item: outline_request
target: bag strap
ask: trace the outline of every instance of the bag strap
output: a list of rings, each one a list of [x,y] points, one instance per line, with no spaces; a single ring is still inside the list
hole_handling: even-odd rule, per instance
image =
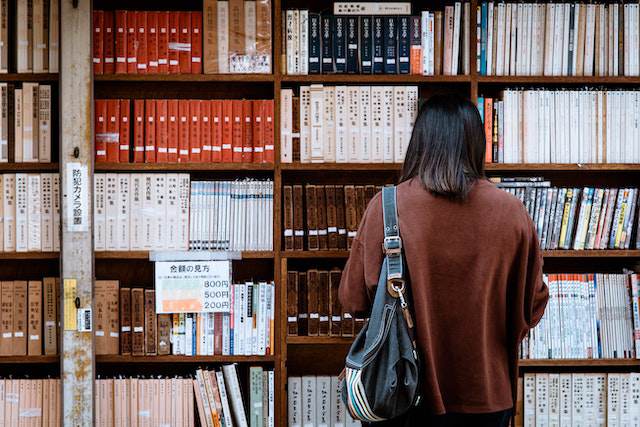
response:
[[[385,186],[382,191],[383,216],[384,222],[384,239],[382,248],[387,260],[387,281],[394,279],[403,279],[404,273],[403,268],[402,242],[399,231],[396,196],[396,186]]]

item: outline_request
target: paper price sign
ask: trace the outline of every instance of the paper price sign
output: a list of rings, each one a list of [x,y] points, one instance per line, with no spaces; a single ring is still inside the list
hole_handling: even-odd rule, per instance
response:
[[[231,263],[227,261],[178,261],[174,262],[155,262],[156,303],[156,313],[230,312],[230,304]]]

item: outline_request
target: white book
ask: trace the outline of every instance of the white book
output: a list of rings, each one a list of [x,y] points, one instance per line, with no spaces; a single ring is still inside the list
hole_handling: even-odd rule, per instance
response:
[[[130,250],[143,250],[143,229],[142,214],[143,182],[143,174],[131,174],[130,181],[130,193],[131,197],[130,204]],[[105,192],[106,190],[106,180],[105,182]],[[106,223],[106,215],[105,217],[105,225]],[[105,239],[105,246],[106,244],[106,237]]]
[[[495,60],[493,56],[493,52],[492,48],[493,44],[493,39],[496,35],[494,33],[494,24],[493,26],[495,9],[493,2],[489,2],[487,5],[487,31],[486,54],[486,75],[494,75],[495,64]]]
[[[346,409],[342,397],[341,393],[342,387],[341,382],[338,377],[334,376],[331,379],[331,427],[345,427],[345,415]]]
[[[52,197],[53,193],[52,189],[53,183],[53,174],[41,174],[41,207],[42,211],[41,216],[41,250],[44,252],[50,252],[54,250],[53,239],[53,208]]]
[[[28,195],[27,202],[28,220],[27,224],[28,236],[28,251],[42,251],[41,236],[42,217],[41,192],[41,179],[40,174],[28,174],[27,177]]]
[[[395,137],[394,133],[395,129],[394,122],[394,86],[382,86],[382,99],[383,135],[383,162],[388,163],[394,162],[394,149]]]
[[[553,45],[554,43],[555,35],[560,29],[560,25],[555,26],[555,17],[556,5],[552,3],[548,3],[542,6],[545,8],[544,23],[544,50],[543,73],[545,76],[549,76],[553,75],[554,55]]]
[[[371,86],[371,126],[372,130],[371,153],[371,163],[382,163],[384,156],[384,114],[384,88],[380,86]]]
[[[32,55],[32,69],[34,73],[42,73],[45,71],[44,66],[44,55],[46,51],[46,47],[44,35],[44,8],[45,2],[42,0],[34,0],[31,2],[32,30],[32,41],[31,52],[28,53]]]
[[[57,73],[59,68],[59,0],[49,0],[49,53],[49,73]]]
[[[324,162],[332,163],[336,161],[336,130],[335,128],[336,122],[335,118],[336,112],[335,104],[336,100],[335,96],[336,88],[333,86],[325,86],[323,89],[323,106],[324,110],[323,117],[323,130],[322,134],[323,156]]]
[[[640,425],[640,373],[635,372],[631,372],[629,375],[630,401],[629,411],[630,413],[630,425]]]
[[[573,425],[572,422],[572,374],[564,373],[560,373],[560,426],[569,425]]]
[[[597,373],[599,374],[594,374],[595,378],[594,393],[594,397],[596,405],[596,414],[594,418],[595,426],[602,427],[606,426],[606,418],[607,412],[606,408],[607,400],[607,374],[601,373]]]
[[[13,252],[16,248],[16,228],[15,219],[16,215],[15,196],[15,189],[16,179],[15,174],[4,174],[1,190],[2,190],[2,209],[4,221],[3,222],[3,244],[4,252]]]
[[[7,163],[9,159],[8,145],[9,133],[9,126],[14,125],[9,122],[9,89],[7,83],[0,83],[0,159],[0,163]],[[2,45],[0,43],[0,49],[2,49]]]
[[[584,416],[584,393],[585,381],[584,374],[573,374],[572,383],[572,419],[573,425],[581,425],[585,421]]]
[[[505,12],[504,25],[505,25],[504,40],[503,65],[502,70],[504,75],[510,75],[510,66],[511,50],[515,48],[514,46],[511,46],[511,42],[512,32],[516,32],[514,28],[512,28],[513,10],[515,10],[512,3],[508,3],[505,8]]]
[[[347,107],[347,86],[335,86],[335,124],[336,146],[336,163],[344,163],[348,162],[348,141],[349,127]]]
[[[16,62],[17,72],[22,73],[31,72],[32,70],[31,64],[32,60],[30,56],[30,45],[29,40],[31,36],[28,26],[28,15],[29,13],[27,3],[26,1],[17,1],[16,12],[16,47],[17,45]]]
[[[166,236],[166,174],[154,174],[153,189],[152,195],[154,204],[152,224],[153,241],[156,243],[152,246],[156,249],[162,249],[167,247]]]
[[[51,162],[51,85],[38,85],[38,117],[39,121],[38,142],[38,158],[39,162]]]
[[[596,409],[597,405],[596,392],[596,374],[584,374],[584,394],[583,417],[587,422],[591,422],[596,419]]]
[[[267,427],[275,427],[275,380],[274,382],[275,374],[271,369],[268,373],[268,404],[269,412],[267,423]]]
[[[626,374],[621,374],[620,397],[620,417],[619,421],[621,426],[631,426],[631,415],[630,408],[631,410],[630,392],[631,394],[629,379],[629,373],[624,373]]]
[[[562,48],[561,52],[562,58],[560,75],[572,75],[573,66],[569,57],[569,46],[573,46],[574,40],[570,37],[573,33],[571,31],[570,18],[572,9],[572,5],[568,3],[564,3],[560,5],[563,7],[562,15],[564,20],[562,27],[562,39],[561,37]]]
[[[116,246],[117,250],[126,251],[130,250],[130,205],[131,197],[130,190],[131,186],[130,181],[130,174],[121,173],[117,175],[117,183],[118,187],[116,223]]]
[[[14,158],[16,163],[20,163],[23,162],[23,102],[22,89],[15,89],[14,94],[14,108],[15,106],[14,115]]]
[[[191,313],[187,313],[189,314],[185,314],[184,343],[185,341],[184,350],[184,354],[188,356],[193,356],[193,322],[194,320]]]
[[[268,337],[267,334],[267,325],[269,321],[267,310],[267,294],[269,285],[265,282],[260,282],[258,288],[258,302],[257,325],[257,338],[253,353],[257,355],[266,355],[266,350]]]
[[[229,73],[229,30],[224,30],[229,28],[229,1],[217,1],[217,26],[218,30],[217,37],[218,65],[218,69],[220,73]]]
[[[178,174],[166,174],[166,220],[163,225],[166,227],[165,234],[165,249],[176,249],[176,246],[178,238],[178,220],[180,211],[179,206],[178,181],[179,181]]]
[[[614,373],[608,373],[607,390],[607,425],[614,426],[620,425],[620,400],[621,398],[620,393],[622,378],[620,377],[624,374]]]
[[[15,175],[15,191],[14,195],[15,199],[15,205],[16,243],[15,250],[18,252],[24,252],[28,251],[28,189],[27,174],[19,173]]]
[[[308,10],[299,10],[299,53],[298,74],[307,75],[308,73],[309,53],[309,49],[308,45],[309,41],[308,16]]]
[[[229,388],[229,393],[227,391],[227,386],[225,376],[223,372],[224,370],[224,365],[222,370],[215,373],[220,396],[221,403],[225,426],[232,426],[232,415],[231,410],[230,399],[229,395],[231,391]]]
[[[244,0],[244,44],[246,51],[245,53],[251,57],[255,57],[256,53],[256,0]]]
[[[302,427],[302,381],[301,377],[289,377],[287,382],[288,412],[288,427]]]
[[[497,43],[496,66],[496,75],[500,76],[504,74],[505,56],[504,58],[505,46],[506,18],[506,7],[505,3],[498,3],[497,8],[497,18],[498,22],[497,31]]]
[[[517,75],[517,55],[519,47],[517,43],[519,39],[517,38],[520,32],[518,29],[519,19],[520,9],[521,11],[520,5],[515,4],[511,4],[511,24],[510,47],[509,66],[509,70],[508,75]]]
[[[246,427],[248,426],[239,383],[235,364],[223,365],[222,368],[225,383],[235,421],[234,425],[241,427]]]
[[[36,135],[35,128],[37,124],[34,120],[34,108],[37,112],[37,96],[35,96],[34,89],[37,91],[38,83],[27,83],[23,83],[22,96],[22,146],[23,152],[22,160],[25,162],[38,162],[38,152],[36,149],[36,142],[34,136]]]
[[[526,373],[524,374],[523,391],[524,407],[523,414],[525,427],[536,427],[536,374]]]
[[[105,180],[105,212],[106,250],[113,251],[118,249],[118,245],[117,238],[118,238],[117,227],[118,199],[118,174],[114,173],[107,173]]]
[[[596,9],[596,4],[586,4],[586,22],[585,41],[584,64],[584,76],[590,76],[594,75],[595,45],[595,31]]]
[[[60,197],[59,178],[59,174],[53,174],[52,185],[52,195],[53,217],[53,251],[60,251],[61,240],[60,236],[61,230],[60,223],[61,211],[60,204],[61,202]]]
[[[547,427],[549,415],[548,388],[549,374],[543,373],[537,373],[535,376],[535,414],[536,426],[543,427]]]
[[[290,9],[285,11],[285,38],[286,60],[286,71],[288,75],[292,75],[297,74],[295,67],[297,58],[295,58],[296,52],[298,51],[299,45],[297,34],[299,31],[299,25],[295,25],[296,21],[294,15],[299,14],[298,10]]]
[[[293,119],[292,115],[293,109],[293,89],[281,89],[280,113],[281,115],[280,121],[281,157],[281,163],[292,163],[292,152],[293,146],[292,139]]]
[[[178,179],[178,194],[179,206],[178,227],[176,248],[180,250],[188,250],[189,234],[189,199],[190,179],[190,175],[188,174],[179,174]]]
[[[541,4],[537,4],[535,8],[537,15],[537,26],[536,31],[538,38],[533,42],[535,45],[536,60],[535,75],[539,76],[543,76],[544,61],[545,47],[544,43],[545,37],[545,28],[546,10],[545,5]]]
[[[327,376],[316,376],[316,417],[315,426],[320,427],[331,427],[331,377]]]
[[[548,376],[548,422],[549,426],[553,426],[560,427],[560,377],[558,373],[549,373]]]
[[[357,86],[347,86],[347,95],[346,99],[347,107],[347,120],[348,124],[347,143],[347,161],[350,162],[355,163],[360,161],[361,152],[360,107],[359,103],[360,99],[360,88]]]
[[[311,118],[310,95],[310,86],[301,86],[300,89],[299,123],[300,135],[300,161],[303,163],[309,163],[311,160],[311,140],[310,142],[311,134],[310,124]]]
[[[4,252],[4,175],[0,173],[0,252]]]
[[[359,102],[360,114],[360,121],[359,125],[360,131],[360,146],[361,152],[358,161],[365,163],[371,163],[372,147],[372,116],[371,111],[372,107],[371,102],[371,94],[372,86],[359,86],[360,97]]]
[[[102,251],[106,250],[106,200],[105,196],[106,186],[106,178],[105,174],[100,174],[96,173],[94,176],[94,229],[94,251]]]
[[[309,142],[310,161],[317,163],[323,162],[324,156],[323,137],[324,129],[323,125],[324,105],[324,99],[323,86],[320,84],[312,84],[309,89]]]
[[[453,38],[452,53],[451,70],[450,75],[458,75],[460,50],[461,46],[460,41],[462,29],[462,2],[455,2],[454,7],[454,17]]]
[[[464,2],[462,5],[462,43],[461,47],[462,51],[462,72],[465,76],[470,74],[470,49],[471,35],[470,31],[471,25],[471,6],[469,2]]]
[[[565,74],[566,68],[563,68],[563,60],[565,53],[563,50],[565,18],[564,14],[565,12],[565,8],[563,4],[559,4],[555,5],[550,5],[554,11],[554,17],[553,26],[551,26],[552,35],[553,39],[551,45],[552,54],[551,52],[552,62],[550,75],[557,76]]]
[[[317,412],[316,403],[316,376],[303,376],[301,380],[302,394],[302,427],[312,427],[316,425],[316,410]]]
[[[408,115],[406,137],[403,146],[402,150],[403,156],[402,154],[403,161],[406,154],[409,145],[411,140],[413,129],[415,125],[418,115],[419,109],[419,88],[416,86],[408,86],[406,90],[407,94],[407,101]]]

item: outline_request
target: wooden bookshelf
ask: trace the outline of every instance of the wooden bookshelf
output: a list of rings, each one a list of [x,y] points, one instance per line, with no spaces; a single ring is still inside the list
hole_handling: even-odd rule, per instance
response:
[[[281,75],[280,80],[285,83],[301,83],[305,84],[316,83],[374,83],[397,84],[461,83],[471,83],[471,76],[467,75],[458,75],[454,76],[444,75],[431,76],[411,75],[401,75],[379,74],[374,75],[360,74],[314,74],[312,75]]]
[[[57,252],[0,252],[0,260],[37,260],[58,259],[60,254]]]
[[[120,355],[96,355],[96,363],[103,364],[122,364],[139,363],[170,364],[176,363],[185,364],[197,364],[210,363],[214,364],[227,363],[272,363],[276,360],[274,356],[177,356],[173,355],[157,356],[142,356]]]
[[[152,172],[156,171],[179,172],[196,172],[219,171],[273,171],[275,166],[271,163],[263,163],[259,164],[253,163],[97,163],[95,166],[95,172]]]
[[[30,356],[0,356],[0,365],[28,364],[58,364],[60,359],[58,355],[48,355],[36,356],[32,355]]]
[[[113,82],[156,82],[179,83],[226,82],[240,82],[253,83],[257,82],[270,83],[274,82],[274,74],[217,74],[213,75],[205,74],[102,74],[93,76],[96,83]]]
[[[37,82],[41,83],[56,82],[59,80],[59,73],[7,73],[3,74],[0,74],[0,82]]]
[[[59,163],[0,163],[0,172],[4,173],[21,172],[57,172],[59,169]]]
[[[487,172],[513,171],[534,172],[538,171],[542,172],[549,171],[584,171],[615,172],[619,171],[626,172],[640,172],[640,164],[614,163],[514,163],[488,163],[484,165]],[[296,163],[281,163],[279,166],[282,171],[394,171],[400,171],[403,164],[392,163]]]
[[[149,260],[149,251],[95,251],[95,258],[98,260],[125,260],[127,259],[132,260]],[[243,251],[241,254],[242,259],[269,259],[274,258],[275,254],[274,251]]]
[[[543,251],[544,258],[640,258],[640,250],[633,249],[631,250],[549,250]],[[318,251],[281,251],[282,258],[301,259],[345,258],[348,258],[350,252],[346,250],[333,250],[329,251],[322,250]]]

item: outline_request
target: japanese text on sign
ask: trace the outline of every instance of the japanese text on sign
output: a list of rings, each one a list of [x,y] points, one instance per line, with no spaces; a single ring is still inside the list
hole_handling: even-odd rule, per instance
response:
[[[67,163],[66,176],[66,192],[65,196],[66,210],[66,225],[67,231],[76,232],[88,231],[88,180],[87,167],[78,163]]]

